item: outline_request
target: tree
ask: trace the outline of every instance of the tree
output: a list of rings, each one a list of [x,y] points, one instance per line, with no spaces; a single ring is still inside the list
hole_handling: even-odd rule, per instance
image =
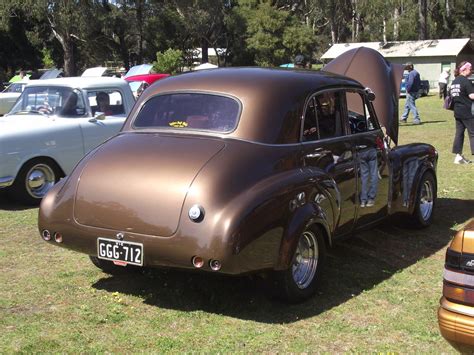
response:
[[[170,48],[164,52],[157,52],[156,56],[158,56],[156,60],[153,64],[153,68],[156,72],[160,73],[164,73],[175,74],[181,71],[182,66],[183,62],[183,52],[179,50],[174,50]]]
[[[244,12],[247,19],[247,47],[255,53],[255,60],[258,65],[265,66],[276,66],[289,61],[298,53],[302,53],[311,56],[314,48],[315,38],[311,28],[300,22],[290,11],[278,9],[277,7],[269,2],[264,2],[257,4],[247,4],[247,8]]]

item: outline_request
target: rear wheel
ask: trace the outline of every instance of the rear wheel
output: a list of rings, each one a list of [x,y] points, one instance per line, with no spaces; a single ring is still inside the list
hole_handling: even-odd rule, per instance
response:
[[[423,175],[417,190],[416,198],[415,203],[414,210],[411,216],[411,221],[414,226],[421,228],[429,226],[432,222],[433,218],[433,214],[437,196],[437,190],[436,181],[434,176],[432,172],[427,171]]]
[[[59,168],[55,162],[49,159],[36,159],[28,162],[21,168],[13,184],[9,190],[9,197],[14,200],[27,205],[37,205],[46,194],[62,176]]]
[[[275,272],[275,276],[274,280],[276,288],[276,296],[283,299],[288,302],[295,303],[303,301],[310,297],[315,293],[325,259],[326,253],[325,243],[322,231],[319,227],[309,227],[300,235],[296,249],[292,259],[292,263],[289,269],[283,271]]]

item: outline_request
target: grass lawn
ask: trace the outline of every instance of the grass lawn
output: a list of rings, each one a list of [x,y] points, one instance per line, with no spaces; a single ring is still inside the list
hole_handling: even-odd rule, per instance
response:
[[[434,225],[424,230],[405,229],[392,222],[388,222],[338,245],[330,251],[329,264],[318,295],[305,303],[298,305],[286,305],[266,298],[257,279],[239,278],[222,278],[215,275],[177,272],[153,271],[146,275],[108,276],[93,266],[87,256],[49,245],[41,240],[36,229],[37,209],[23,209],[4,200],[0,205],[0,352],[235,352],[422,352],[426,353],[455,352],[439,334],[436,314],[441,291],[445,249],[455,230],[474,214],[474,166],[454,165],[450,151],[454,132],[454,120],[451,113],[442,109],[441,101],[435,95],[417,100],[423,122],[420,126],[405,124],[400,129],[400,143],[425,142],[433,144],[440,153],[438,172],[438,203]]]

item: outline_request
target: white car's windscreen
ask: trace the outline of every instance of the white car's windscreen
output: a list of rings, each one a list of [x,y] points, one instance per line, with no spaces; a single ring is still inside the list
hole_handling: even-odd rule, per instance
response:
[[[66,87],[26,87],[22,94],[10,112],[10,115],[19,114],[34,114],[55,115],[63,117],[76,117],[83,116],[86,112],[83,98],[80,92]]]

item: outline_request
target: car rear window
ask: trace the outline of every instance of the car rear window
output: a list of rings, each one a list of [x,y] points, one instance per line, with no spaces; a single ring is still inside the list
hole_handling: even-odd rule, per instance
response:
[[[201,130],[224,133],[233,131],[236,127],[240,110],[240,105],[235,99],[228,97],[211,94],[191,93],[176,93],[174,94],[158,95],[148,100],[143,106],[135,120],[133,126],[136,128],[161,128],[187,130]]]

